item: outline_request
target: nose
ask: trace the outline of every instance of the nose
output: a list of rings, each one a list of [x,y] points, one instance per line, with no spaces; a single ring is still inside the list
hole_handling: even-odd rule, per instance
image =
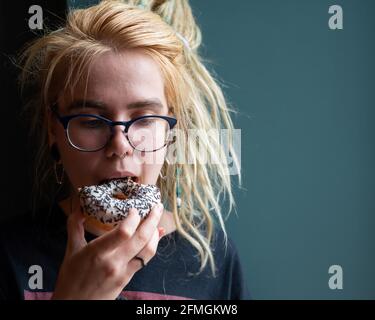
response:
[[[114,154],[115,155],[121,158],[127,155],[132,155],[134,150],[132,146],[130,144],[127,138],[126,133],[124,133],[124,127],[118,125],[113,128],[113,134],[106,148],[106,156],[111,158]]]

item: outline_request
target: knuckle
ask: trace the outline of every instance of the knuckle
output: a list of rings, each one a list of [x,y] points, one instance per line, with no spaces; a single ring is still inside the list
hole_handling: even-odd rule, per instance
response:
[[[103,270],[106,277],[108,277],[112,278],[117,277],[120,272],[120,270],[117,265],[111,262],[112,261],[107,261],[103,266]]]
[[[117,232],[119,237],[126,240],[132,237],[132,233],[130,229],[123,223],[119,225],[119,227]]]
[[[145,243],[148,241],[149,237],[148,232],[146,230],[142,229],[138,232],[138,238],[140,242]]]
[[[104,264],[105,264],[105,260],[103,256],[100,254],[94,254],[92,257],[92,261],[93,265],[100,266]]]

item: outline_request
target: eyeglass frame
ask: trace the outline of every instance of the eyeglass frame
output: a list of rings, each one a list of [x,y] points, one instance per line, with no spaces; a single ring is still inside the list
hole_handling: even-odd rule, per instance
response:
[[[165,147],[172,142],[167,140],[165,144],[161,147],[157,149],[149,151],[141,150],[136,149],[131,142],[128,137],[128,130],[132,123],[145,118],[158,118],[163,119],[167,121],[169,125],[169,130],[173,129],[177,123],[177,119],[172,117],[165,116],[159,115],[146,115],[135,118],[128,121],[113,121],[101,116],[92,114],[78,114],[65,116],[61,116],[57,111],[58,104],[56,103],[49,108],[63,126],[67,140],[72,147],[82,152],[96,152],[105,148],[108,144],[112,138],[114,133],[114,126],[120,125],[125,126],[125,129],[122,131],[124,134],[131,147],[135,150],[143,152],[155,152]],[[111,131],[111,135],[106,144],[102,147],[98,149],[94,150],[85,150],[74,145],[69,137],[68,130],[68,125],[71,120],[75,118],[81,116],[88,116],[96,118],[105,122],[109,126]]]

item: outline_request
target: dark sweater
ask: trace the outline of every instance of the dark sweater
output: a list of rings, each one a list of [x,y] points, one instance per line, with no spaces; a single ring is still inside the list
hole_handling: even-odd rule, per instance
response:
[[[154,299],[162,300],[193,299],[224,300],[249,299],[249,293],[243,276],[243,272],[237,251],[233,242],[229,237],[227,250],[225,253],[224,234],[218,227],[215,233],[215,239],[212,246],[218,272],[214,279],[208,263],[202,272],[196,276],[188,274],[198,272],[200,265],[197,252],[188,241],[176,231],[165,236],[160,240],[156,255],[148,262],[147,266],[136,272],[131,280],[125,287],[120,296],[127,299],[149,300]],[[53,292],[59,268],[63,259],[67,240],[66,225],[66,216],[56,203],[50,210],[44,210],[39,216],[44,217],[43,222],[39,219],[32,219],[30,214],[3,222],[0,227],[0,299],[14,300],[23,299],[49,299]],[[86,232],[87,241],[93,240],[94,236]],[[42,278],[36,279],[36,273],[42,274]]]

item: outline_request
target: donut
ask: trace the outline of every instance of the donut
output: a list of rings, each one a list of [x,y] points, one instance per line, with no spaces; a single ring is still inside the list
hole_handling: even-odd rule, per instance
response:
[[[85,186],[78,189],[80,204],[86,216],[97,221],[90,221],[98,227],[105,230],[109,230],[116,226],[119,222],[127,217],[131,208],[136,208],[141,218],[144,219],[149,213],[154,205],[161,202],[161,197],[159,188],[156,185],[135,183],[131,177],[110,180],[98,185]]]

